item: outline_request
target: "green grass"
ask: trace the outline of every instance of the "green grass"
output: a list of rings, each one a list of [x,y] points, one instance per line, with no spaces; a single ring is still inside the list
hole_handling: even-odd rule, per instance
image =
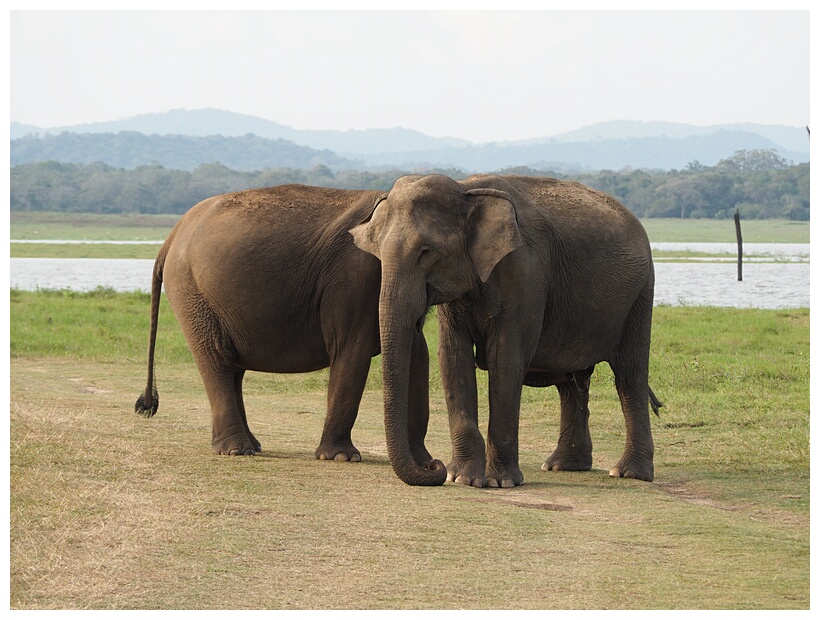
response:
[[[145,356],[148,340],[150,293],[118,293],[108,288],[100,287],[94,291],[85,293],[68,290],[48,290],[28,292],[11,289],[10,294],[10,348],[12,356],[69,356],[79,360],[92,359],[110,363],[125,359],[136,360]],[[164,337],[159,355],[167,362],[192,362],[192,358],[164,295],[160,313],[160,328],[166,335],[173,334],[171,338]]]
[[[180,215],[102,214],[32,212],[21,212],[15,211],[10,213],[10,239],[31,240],[63,239],[68,240],[133,240],[162,241],[179,218]]]
[[[70,244],[20,243],[11,243],[10,248],[11,257],[18,258],[101,258],[134,259],[155,259],[161,244],[110,244],[100,243],[90,244],[86,243]]]
[[[10,604],[12,608],[523,609],[809,609],[809,310],[779,311],[659,307],[655,311],[650,382],[665,405],[652,421],[656,450],[654,483],[610,479],[606,473],[624,448],[624,424],[609,368],[599,365],[592,379],[590,427],[595,448],[591,473],[543,472],[539,468],[558,436],[558,399],[554,389],[524,388],[519,449],[526,485],[512,490],[480,490],[449,484],[433,489],[408,487],[395,477],[386,458],[378,359],[374,363],[353,436],[365,459],[359,464],[314,461],[325,411],[327,371],[297,375],[249,374],[245,390],[249,421],[265,450],[254,458],[217,457],[210,452],[210,411],[199,378],[174,317],[163,301],[158,343],[157,374],[161,406],[150,421],[133,414],[133,403],[144,384],[148,330],[148,295],[93,292],[10,292]],[[431,351],[431,418],[427,444],[434,456],[446,460],[450,450],[446,411],[436,361],[435,312],[425,327]],[[487,373],[478,372],[482,425],[486,427]]]
[[[652,218],[641,220],[651,242],[709,242],[736,243],[736,234],[734,220],[688,219]],[[741,214],[741,230],[744,243],[810,243],[810,223],[781,220],[751,220],[743,219]]]

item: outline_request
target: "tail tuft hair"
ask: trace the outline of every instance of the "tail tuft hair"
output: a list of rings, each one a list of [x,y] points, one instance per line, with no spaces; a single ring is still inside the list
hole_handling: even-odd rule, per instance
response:
[[[152,390],[152,396],[150,401],[146,406],[146,393],[139,396],[135,404],[135,413],[136,413],[146,418],[151,418],[156,414],[159,405],[158,392],[156,387],[154,386]]]
[[[650,387],[648,388],[649,392],[650,404],[653,411],[656,416],[660,417],[660,408],[664,406],[664,405],[656,396]]]

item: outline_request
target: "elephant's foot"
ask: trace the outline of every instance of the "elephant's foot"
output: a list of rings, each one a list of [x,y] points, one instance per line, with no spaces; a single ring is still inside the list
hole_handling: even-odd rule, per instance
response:
[[[244,426],[240,425],[231,425],[225,429],[213,439],[212,444],[213,452],[219,455],[240,456],[252,456],[258,451],[256,446],[250,440]]]
[[[246,427],[246,433],[249,440],[257,453],[262,451],[262,447],[260,442],[257,439],[252,433],[249,428]]]
[[[632,478],[651,482],[654,478],[654,469],[652,456],[642,458],[639,454],[625,454],[617,464],[610,470],[609,475],[612,477],[617,477]]]
[[[491,468],[487,475],[486,486],[490,488],[511,488],[522,485],[524,482],[523,474],[517,465],[509,467],[501,468]]]
[[[474,487],[479,488],[483,488],[487,482],[485,475],[485,466],[483,462],[480,463],[471,461],[454,461],[447,465],[447,481]]]
[[[541,468],[544,471],[589,471],[592,467],[592,456],[591,452],[580,452],[576,451],[572,452],[558,448],[547,458]]]
[[[346,443],[333,445],[323,443],[315,450],[315,458],[319,460],[333,460],[343,462],[361,462],[361,455],[357,448],[351,443]]]

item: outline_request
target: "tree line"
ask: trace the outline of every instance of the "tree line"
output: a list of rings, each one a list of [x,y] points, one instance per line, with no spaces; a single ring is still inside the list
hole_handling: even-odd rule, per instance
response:
[[[117,168],[101,163],[80,164],[46,161],[13,166],[10,175],[10,208],[14,211],[42,211],[104,213],[183,213],[202,199],[218,194],[244,189],[294,183],[340,188],[389,190],[397,178],[410,171],[393,170],[371,171],[347,170],[333,171],[322,164],[307,168],[269,168],[252,172],[235,171],[219,163],[201,165],[192,171],[169,169],[159,165],[140,166],[132,169]],[[771,150],[741,151],[709,168],[693,161],[684,170],[654,171],[633,169],[569,173],[523,167],[507,168],[498,173],[546,176],[576,181],[613,195],[639,217],[706,218],[730,218],[737,208],[745,218],[809,220],[809,189],[810,163],[792,165]],[[459,170],[431,169],[422,173],[441,173],[457,180],[470,175]]]
[[[132,131],[115,133],[83,133],[63,132],[59,134],[31,135],[10,141],[10,159],[12,166],[51,160],[64,162],[85,163],[104,162],[115,167],[131,169],[141,166],[157,164],[177,170],[192,171],[203,162],[221,161],[235,169],[247,171],[276,166],[306,168],[316,165],[326,165],[335,169],[354,167],[353,162],[328,150],[318,150],[281,139],[267,139],[251,134],[227,137],[223,136],[147,135]]]

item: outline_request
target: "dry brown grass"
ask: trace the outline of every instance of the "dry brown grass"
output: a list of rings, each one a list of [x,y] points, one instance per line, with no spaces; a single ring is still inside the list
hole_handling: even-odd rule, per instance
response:
[[[659,426],[656,483],[609,479],[605,471],[623,447],[620,412],[597,409],[592,421],[597,463],[589,473],[544,473],[538,468],[557,437],[557,405],[550,391],[537,407],[527,406],[522,419],[522,464],[527,484],[513,490],[478,490],[451,484],[438,488],[410,488],[395,477],[385,456],[380,395],[375,389],[367,392],[354,433],[364,463],[319,462],[311,456],[320,434],[325,404],[321,373],[311,385],[298,377],[252,375],[246,393],[251,425],[265,450],[254,458],[215,457],[210,450],[210,413],[193,364],[165,363],[158,368],[161,404],[157,417],[145,421],[131,409],[145,377],[142,360],[108,363],[65,357],[28,357],[11,359],[10,446],[10,592],[12,609],[244,608],[293,609],[446,609],[809,608],[808,498],[788,499],[780,489],[770,502],[765,494],[739,501],[718,482],[694,478],[693,472],[664,466],[665,443],[671,440]],[[428,445],[435,456],[446,459],[450,445],[442,402],[434,399]],[[284,389],[298,379],[300,389]]]

